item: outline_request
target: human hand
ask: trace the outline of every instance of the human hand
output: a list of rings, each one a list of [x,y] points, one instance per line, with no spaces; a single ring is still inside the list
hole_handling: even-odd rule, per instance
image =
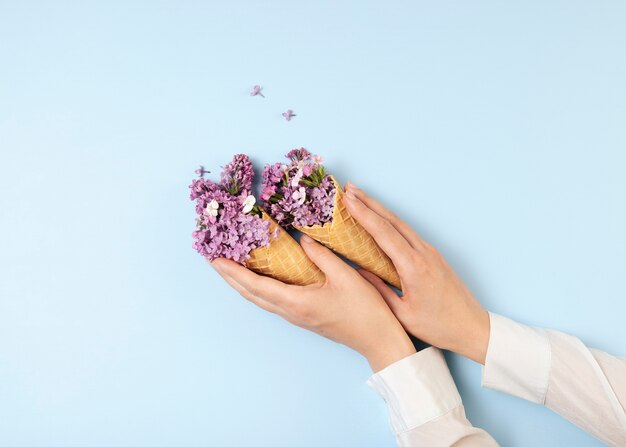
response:
[[[307,236],[303,236],[300,241],[307,256],[325,273],[326,283],[307,286],[289,285],[273,279],[259,275],[230,260],[216,259],[211,264],[222,277],[245,298],[263,309],[276,314],[295,325],[312,331],[354,349],[367,358],[374,373],[395,362],[414,353],[415,349],[408,336],[375,287],[329,250]]]
[[[490,326],[488,313],[479,303],[437,250],[424,241],[405,223],[375,200],[352,184],[347,184],[344,203],[348,211],[372,236],[393,262],[401,279],[403,295],[399,297],[388,285],[375,275],[364,270],[358,271],[376,287],[400,322],[409,333],[429,344],[456,352],[484,365],[489,336]]]

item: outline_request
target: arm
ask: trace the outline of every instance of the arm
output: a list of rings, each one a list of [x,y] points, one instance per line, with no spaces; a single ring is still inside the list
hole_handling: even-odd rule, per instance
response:
[[[355,349],[367,359],[375,373],[368,384],[387,401],[393,428],[400,446],[497,446],[494,440],[484,431],[474,428],[466,419],[460,397],[441,352],[435,348],[429,348],[417,353],[408,336],[375,287],[331,252],[307,237],[302,237],[302,248],[326,275],[326,283],[303,287],[288,285],[256,274],[233,262],[222,259],[215,260],[212,264],[221,276],[244,297],[265,310],[275,313],[292,323]]]
[[[601,351],[588,348],[577,338],[557,331],[532,328],[495,314],[490,314],[491,332],[483,374],[482,385],[546,406],[566,419],[610,445],[626,446],[626,359],[611,356]]]
[[[442,353],[438,348],[430,347],[396,362],[373,376],[367,383],[386,401],[389,410],[390,424],[399,445],[405,447],[418,446],[441,447],[453,446],[460,447],[491,447],[499,445],[486,431],[472,426],[466,417],[461,399]]]
[[[367,359],[373,371],[377,372],[394,362],[415,353],[415,348],[404,330],[377,291],[354,270],[329,250],[304,235],[301,240],[305,254],[325,273],[326,281],[322,284],[315,284],[308,286],[294,286],[257,274],[230,260],[216,259],[211,264],[222,277],[245,298],[265,310],[276,314],[291,323],[354,349]]]
[[[382,280],[367,272],[361,272],[379,291],[401,323],[409,333],[437,347],[454,351],[484,365],[483,386],[497,389],[546,406],[605,442],[615,445],[626,445],[626,360],[587,347],[577,338],[555,331],[530,328],[484,310],[480,304],[437,251],[422,239],[404,222],[358,188],[348,184],[344,200],[348,210],[374,238],[394,262],[402,281],[403,294],[400,298]]]

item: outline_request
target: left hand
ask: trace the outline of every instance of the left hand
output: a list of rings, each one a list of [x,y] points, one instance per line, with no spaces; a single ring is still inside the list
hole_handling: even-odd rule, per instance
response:
[[[393,262],[401,279],[403,295],[400,297],[378,277],[361,269],[361,274],[377,288],[407,332],[432,345],[455,352],[484,365],[490,332],[489,315],[439,252],[424,240],[403,221],[377,201],[353,184],[348,184],[343,200],[348,211],[371,235]]]
[[[211,264],[224,279],[245,298],[263,309],[276,314],[295,325],[312,331],[354,349],[367,358],[374,373],[395,362],[416,352],[415,348],[404,330],[376,288],[332,252],[307,236],[303,236],[301,242],[305,253],[326,275],[326,283],[307,286],[289,285],[273,279],[259,275],[230,260],[216,259]]]

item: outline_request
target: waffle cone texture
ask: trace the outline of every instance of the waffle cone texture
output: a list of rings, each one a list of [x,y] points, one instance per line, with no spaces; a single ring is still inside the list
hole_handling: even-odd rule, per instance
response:
[[[271,237],[270,245],[255,249],[250,252],[250,257],[246,262],[246,267],[260,274],[271,277],[280,281],[294,285],[307,285],[325,281],[325,276],[319,269],[307,256],[299,244],[267,214],[263,212],[262,219],[270,222],[269,231],[272,236],[278,228],[278,236],[275,240]]]
[[[349,214],[343,203],[343,189],[333,176],[329,176],[335,185],[336,191],[332,221],[324,224],[304,227],[296,226],[295,228],[365,269],[375,274],[396,288],[401,288],[400,278],[391,260],[381,249],[370,234]]]

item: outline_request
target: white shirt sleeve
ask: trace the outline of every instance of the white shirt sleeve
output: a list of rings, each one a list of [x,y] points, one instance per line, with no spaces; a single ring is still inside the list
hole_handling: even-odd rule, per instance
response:
[[[588,348],[577,338],[557,331],[529,327],[490,312],[490,337],[483,374],[482,385],[546,406],[609,445],[626,447],[626,358],[612,356],[601,351]],[[494,439],[483,430],[473,427],[466,417],[461,399],[441,352],[435,348],[428,348],[389,366],[371,377],[368,383],[388,404],[391,425],[399,445],[404,447],[425,446],[498,446]]]
[[[446,446],[472,447],[498,445],[489,434],[480,429],[473,427],[466,417],[460,396],[442,353],[436,348],[430,347],[394,363],[371,377],[368,383],[385,401],[389,409],[390,423],[399,445],[404,447],[423,446],[433,447]]]
[[[566,419],[610,445],[626,447],[626,359],[612,356],[601,351],[588,348],[577,338],[558,331],[532,328],[490,312],[490,337],[482,381],[483,386],[505,392],[548,407]]]

